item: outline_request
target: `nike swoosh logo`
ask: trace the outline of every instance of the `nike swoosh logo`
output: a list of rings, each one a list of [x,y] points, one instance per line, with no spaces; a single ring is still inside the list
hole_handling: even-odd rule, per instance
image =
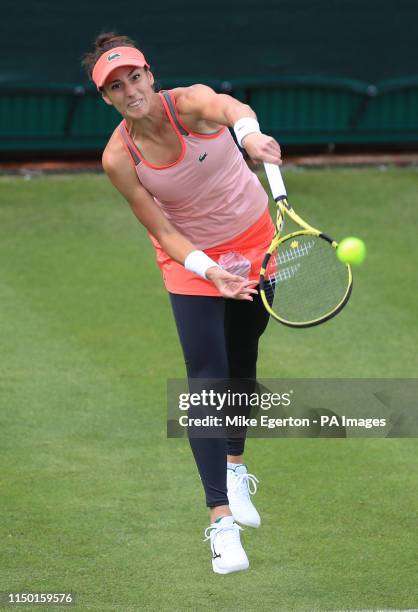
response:
[[[213,547],[213,554],[212,558],[214,558],[212,559],[221,558],[221,554],[216,553],[215,549]]]

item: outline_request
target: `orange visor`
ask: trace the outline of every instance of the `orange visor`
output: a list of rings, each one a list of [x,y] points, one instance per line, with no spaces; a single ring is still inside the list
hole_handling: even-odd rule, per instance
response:
[[[111,72],[120,67],[124,66],[141,67],[150,67],[141,51],[133,47],[116,47],[105,52],[96,63],[93,69],[92,78],[98,89],[103,86]]]

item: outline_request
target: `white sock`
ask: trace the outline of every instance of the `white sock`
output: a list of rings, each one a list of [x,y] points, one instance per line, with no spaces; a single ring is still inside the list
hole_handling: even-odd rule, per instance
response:
[[[238,464],[229,462],[227,462],[227,469],[230,469],[234,470],[239,466],[245,465],[241,463]]]

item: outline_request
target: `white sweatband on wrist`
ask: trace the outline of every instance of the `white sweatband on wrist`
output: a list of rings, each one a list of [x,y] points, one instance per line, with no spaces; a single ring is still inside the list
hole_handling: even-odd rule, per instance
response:
[[[195,273],[203,278],[207,280],[206,271],[211,267],[221,267],[201,250],[195,250],[188,254],[186,258],[184,263],[184,267],[188,270]]]
[[[256,118],[246,117],[240,119],[235,123],[233,127],[239,146],[243,147],[242,141],[249,134],[257,132],[261,132],[259,124]]]

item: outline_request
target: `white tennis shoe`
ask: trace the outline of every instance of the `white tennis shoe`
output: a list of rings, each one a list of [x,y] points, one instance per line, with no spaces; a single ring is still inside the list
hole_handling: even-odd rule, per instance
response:
[[[258,480],[254,475],[248,473],[246,466],[241,464],[234,469],[227,467],[227,491],[230,509],[236,521],[244,525],[256,528],[260,527],[261,521],[260,516],[258,512],[251,501],[250,496],[256,493]]]
[[[213,572],[220,574],[226,574],[247,569],[249,566],[249,562],[240,540],[240,533],[241,527],[235,523],[233,516],[226,516],[219,521],[212,524],[205,530],[205,541],[210,540],[211,547]]]

